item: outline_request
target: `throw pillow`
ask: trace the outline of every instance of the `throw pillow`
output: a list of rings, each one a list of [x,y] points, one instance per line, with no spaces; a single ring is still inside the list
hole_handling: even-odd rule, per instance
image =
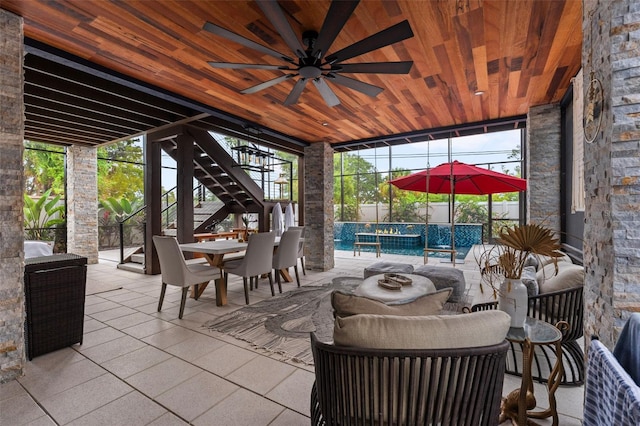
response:
[[[521,279],[523,283],[527,288],[528,297],[534,296],[538,294],[539,290],[535,266],[526,266],[523,270],[522,274]]]
[[[576,264],[564,262],[558,262],[558,271],[555,275],[555,268],[553,264],[546,265],[543,269],[537,272],[537,279],[540,293],[548,293],[585,285],[584,284],[584,267]]]
[[[335,316],[345,317],[358,314],[369,314],[392,315],[406,316],[423,315],[430,315],[440,313],[444,304],[450,296],[452,289],[447,288],[412,299],[399,302],[392,302],[386,303],[373,299],[339,291],[333,291],[331,301]]]
[[[510,326],[510,316],[504,312],[497,310],[490,310],[458,315],[402,316],[362,314],[354,315],[345,318],[337,317],[334,326],[334,344],[339,345],[366,348],[393,349],[432,349],[477,347],[498,344],[504,340]]]

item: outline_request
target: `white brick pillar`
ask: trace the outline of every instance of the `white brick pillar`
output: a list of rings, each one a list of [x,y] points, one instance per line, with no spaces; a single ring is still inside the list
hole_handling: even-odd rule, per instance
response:
[[[23,196],[24,186],[23,155],[24,115],[23,92],[23,41],[22,18],[0,9],[0,383],[4,383],[22,375],[25,363],[24,330],[24,296],[23,285],[24,263],[23,242],[24,238],[23,221]]]
[[[97,148],[75,145],[68,148],[67,153],[67,252],[87,257],[89,265],[98,263],[98,210],[97,187]]]
[[[308,269],[325,271],[333,268],[335,264],[334,259],[334,241],[333,237],[334,225],[333,180],[333,151],[328,143],[314,143],[305,149],[305,176],[304,183],[305,193],[304,197],[305,253],[306,260],[305,265]]]

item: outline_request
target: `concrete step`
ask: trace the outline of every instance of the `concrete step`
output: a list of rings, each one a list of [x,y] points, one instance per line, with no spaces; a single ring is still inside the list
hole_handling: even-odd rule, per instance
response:
[[[132,263],[143,264],[145,259],[144,253],[139,253],[131,255],[131,261]]]
[[[120,269],[132,272],[143,274],[145,274],[145,269],[143,265],[142,264],[134,263],[128,262],[130,263],[118,264],[116,268]]]

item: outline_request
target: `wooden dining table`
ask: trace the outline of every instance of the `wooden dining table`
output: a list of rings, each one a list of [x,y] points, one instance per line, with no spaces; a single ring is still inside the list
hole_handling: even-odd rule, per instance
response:
[[[227,304],[227,284],[224,279],[223,268],[225,255],[241,252],[246,250],[248,243],[244,242],[240,242],[236,239],[208,241],[193,243],[188,243],[180,244],[180,249],[184,252],[199,253],[203,255],[210,265],[217,267],[220,271],[220,278],[215,280],[216,292],[216,306],[223,306]],[[291,282],[292,278],[286,268],[279,271],[285,281]],[[199,297],[209,283],[199,284],[197,297]],[[276,237],[274,244],[274,248],[279,245],[280,238]],[[194,288],[192,288],[192,297],[196,297]]]

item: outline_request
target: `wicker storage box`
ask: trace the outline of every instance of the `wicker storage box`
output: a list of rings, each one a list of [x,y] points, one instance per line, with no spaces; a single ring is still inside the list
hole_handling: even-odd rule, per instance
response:
[[[83,331],[87,258],[72,254],[56,254],[56,255],[32,258],[25,260],[25,271],[24,278],[26,318],[25,325],[25,334],[27,355],[28,359],[78,343],[82,343]]]

